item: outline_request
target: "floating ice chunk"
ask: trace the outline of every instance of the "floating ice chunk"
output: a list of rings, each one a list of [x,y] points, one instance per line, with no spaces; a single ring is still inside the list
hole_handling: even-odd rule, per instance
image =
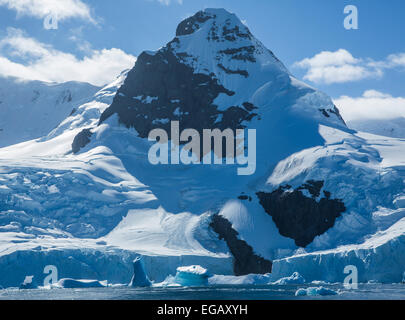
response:
[[[366,283],[369,284],[378,284],[380,283],[376,280],[370,280]]]
[[[302,288],[301,288],[296,291],[295,296],[321,296],[335,295],[339,294],[335,291],[334,290],[322,287],[310,287],[306,289]]]
[[[271,282],[271,278],[270,274],[261,275],[257,274],[249,274],[251,275],[241,276],[233,276],[219,275],[215,275],[209,278],[209,284],[212,285],[266,285],[270,283]]]
[[[175,279],[175,283],[177,283],[181,285],[182,286],[207,286],[208,284],[208,279],[210,276],[207,270],[207,269],[204,268],[200,266],[188,266],[186,267],[181,267],[177,268],[177,271]]]
[[[311,284],[316,285],[326,285],[331,284],[325,281],[319,280],[315,280],[311,282]]]
[[[57,287],[73,289],[80,288],[100,288],[107,287],[107,282],[105,281],[91,280],[78,280],[67,278],[66,279],[62,279],[57,283]]]
[[[200,266],[196,265],[195,266],[191,266],[181,267],[177,268],[177,272],[185,273],[189,273],[199,275],[208,275],[208,270]]]
[[[20,289],[37,289],[38,287],[34,279],[34,276],[26,276],[24,282],[20,285]]]
[[[159,283],[153,284],[154,287],[181,287],[181,285],[177,283],[176,282],[175,276],[171,275],[170,275],[166,277],[166,278],[163,282]]]
[[[55,194],[60,193],[60,191],[56,185],[50,185],[52,186],[48,186],[48,189],[47,187],[49,194]]]
[[[303,284],[306,282],[304,278],[297,272],[295,272],[289,277],[285,277],[278,280],[273,283],[274,284],[278,285],[297,284]]]
[[[133,261],[134,273],[134,274],[130,283],[131,288],[132,287],[148,287],[152,285],[146,273],[142,257],[138,257]]]
[[[271,275],[269,274],[262,275],[258,274],[252,274],[244,276],[217,275],[212,275],[207,273],[208,286],[229,285],[268,285],[271,281]],[[160,283],[154,284],[154,286],[158,287],[185,286],[189,286],[188,284],[184,284],[183,285],[184,281],[178,280],[179,278],[176,274],[176,277],[169,275],[164,281]],[[201,285],[207,285],[204,279],[204,283]],[[180,276],[184,276],[184,272]],[[204,275],[203,271],[200,274]],[[182,270],[184,268],[179,268]],[[187,268],[191,267],[184,267]],[[186,276],[190,277],[189,275]],[[178,283],[181,282],[182,284]]]

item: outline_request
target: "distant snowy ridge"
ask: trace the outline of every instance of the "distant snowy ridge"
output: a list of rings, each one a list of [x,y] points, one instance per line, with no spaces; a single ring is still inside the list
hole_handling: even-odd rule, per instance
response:
[[[356,130],[360,131],[388,137],[399,138],[405,139],[405,118],[393,118],[395,119],[383,120],[373,119],[369,119],[359,120],[361,119],[353,120],[348,122],[348,126]]]
[[[84,103],[86,99],[90,99],[100,88],[94,86],[87,83],[73,82],[69,82],[60,84],[37,81],[28,81],[10,77],[6,78],[0,77],[0,147],[11,145],[34,139],[40,138],[46,135],[62,121],[71,114],[75,112],[75,108]]]

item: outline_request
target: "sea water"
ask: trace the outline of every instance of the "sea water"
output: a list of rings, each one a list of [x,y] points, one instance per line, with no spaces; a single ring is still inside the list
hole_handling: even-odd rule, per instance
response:
[[[0,290],[0,300],[262,300],[315,299],[319,300],[323,299],[338,300],[366,300],[370,299],[385,300],[405,300],[405,284],[359,284],[359,288],[354,290],[346,290],[342,284],[328,285],[321,285],[324,287],[338,292],[338,295],[326,296],[309,296],[299,297],[295,296],[296,291],[301,288],[315,287],[313,283],[305,285],[281,285],[249,286],[224,286],[192,288],[181,287],[165,288],[132,288],[124,286],[120,287],[95,288],[79,289],[44,289],[28,290],[10,289]]]

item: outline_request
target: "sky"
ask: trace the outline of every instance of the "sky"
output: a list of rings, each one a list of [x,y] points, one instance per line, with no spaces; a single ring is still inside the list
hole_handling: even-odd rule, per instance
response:
[[[0,76],[15,76],[19,78],[58,82],[71,81],[85,81],[100,86],[112,81],[121,71],[132,67],[142,50],[155,50],[163,46],[174,37],[176,27],[181,20],[204,8],[224,8],[234,13],[250,28],[251,32],[269,48],[287,67],[296,77],[329,94],[341,110],[345,118],[349,120],[365,117],[372,118],[391,118],[405,116],[405,94],[404,90],[405,76],[405,1],[400,0],[239,0],[18,0],[0,0]],[[358,21],[357,29],[345,29],[344,21],[354,12],[343,12],[347,5],[356,6]]]

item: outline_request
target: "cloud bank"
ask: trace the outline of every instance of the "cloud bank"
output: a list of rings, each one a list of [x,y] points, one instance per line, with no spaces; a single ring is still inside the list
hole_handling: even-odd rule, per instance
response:
[[[342,116],[346,121],[361,120],[372,120],[376,119],[385,120],[405,117],[405,97],[394,97],[389,94],[387,94],[374,90],[369,90],[364,92],[361,97],[355,97],[343,96],[334,100],[334,102],[341,112]]]
[[[324,83],[326,84],[341,83],[357,81],[369,78],[377,78],[382,76],[383,74],[381,66],[370,64],[370,61],[367,62],[361,59],[355,58],[351,53],[344,49],[340,49],[334,52],[324,51],[311,58],[307,58],[296,63],[292,66],[308,70],[303,78],[315,83]]]
[[[396,68],[405,68],[405,53],[392,54],[382,61],[375,61],[369,58],[365,59],[356,58],[348,51],[343,48],[333,52],[329,51],[323,51],[310,58],[306,58],[293,64],[293,67],[305,69],[306,73],[303,79],[319,84],[327,84],[342,83],[358,81],[365,79],[381,78],[384,74],[385,70]]]
[[[72,18],[79,18],[94,23],[95,21],[92,16],[89,6],[80,0],[0,0],[0,5],[16,11],[18,15],[22,16],[25,15],[42,19],[51,14],[57,17],[60,21]]]
[[[40,42],[33,38],[29,37],[20,29],[9,28],[7,36],[0,41],[0,76],[11,76],[29,80],[38,80],[50,82],[82,81],[101,86],[110,82],[125,69],[132,68],[136,60],[135,57],[117,48],[98,50],[89,50],[82,59],[78,59],[75,55],[57,50],[51,46]]]
[[[169,5],[173,2],[177,2],[178,4],[182,4],[183,2],[183,0],[158,0],[159,3],[160,1],[160,3],[165,5]]]

